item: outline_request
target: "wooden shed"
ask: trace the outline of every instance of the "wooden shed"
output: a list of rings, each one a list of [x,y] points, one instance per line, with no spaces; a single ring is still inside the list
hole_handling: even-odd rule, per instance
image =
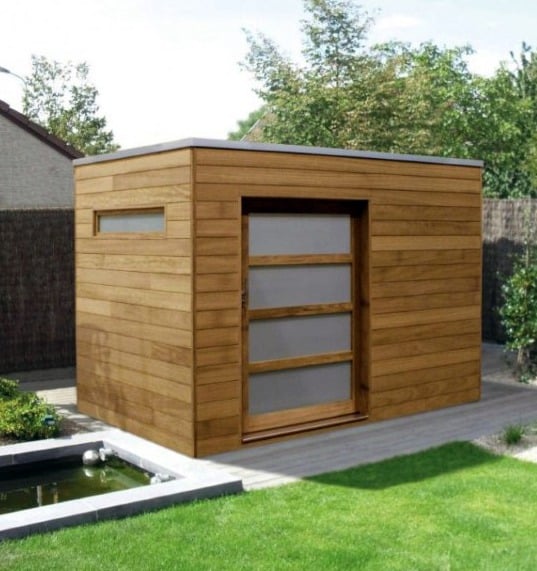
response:
[[[181,141],[76,160],[76,311],[78,407],[82,412],[189,455],[202,456],[311,431],[382,420],[480,399],[481,287],[481,161],[192,139]]]

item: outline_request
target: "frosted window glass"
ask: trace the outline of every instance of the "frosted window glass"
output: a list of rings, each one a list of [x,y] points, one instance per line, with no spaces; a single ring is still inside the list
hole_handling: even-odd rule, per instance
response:
[[[249,376],[249,414],[259,414],[294,408],[309,406],[335,401],[351,399],[351,362],[346,362],[315,366],[254,374]]]
[[[331,264],[324,265],[250,267],[249,272],[249,308],[283,307],[301,305],[346,302],[351,301],[351,264]]]
[[[114,214],[98,214],[98,229],[100,233],[126,233],[130,232],[134,233],[163,232],[165,228],[164,210],[147,212],[141,211],[125,212]]]
[[[350,313],[340,314],[321,315],[298,317],[291,317],[263,320],[254,320],[249,322],[249,362],[261,361],[340,351],[351,351],[351,317]]]
[[[251,213],[249,217],[249,255],[258,255],[280,254],[284,255],[301,254],[318,254],[351,253],[351,219],[350,215],[326,214],[263,214]]]

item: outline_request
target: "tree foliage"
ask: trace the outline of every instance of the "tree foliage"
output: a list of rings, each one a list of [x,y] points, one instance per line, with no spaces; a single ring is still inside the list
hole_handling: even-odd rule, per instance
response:
[[[447,48],[428,42],[415,47],[397,42],[369,46],[368,35],[375,22],[354,0],[304,0],[306,17],[302,23],[303,61],[298,63],[285,56],[271,39],[262,34],[246,33],[250,49],[242,66],[252,73],[257,83],[256,91],[264,104],[264,117],[257,138],[271,142],[484,159],[485,163],[484,187],[486,195],[496,197],[536,196],[537,180],[537,55],[524,42],[519,56],[511,55],[511,66],[503,64],[492,77],[487,78],[471,73],[466,60],[473,50],[470,46]]]
[[[32,56],[32,72],[26,79],[23,100],[23,113],[31,119],[85,154],[92,155],[116,150],[119,146],[113,142],[113,132],[106,129],[106,120],[104,116],[100,116],[97,101],[98,91],[88,80],[89,66],[85,63],[70,63],[65,64],[55,61],[51,61],[42,56]]]

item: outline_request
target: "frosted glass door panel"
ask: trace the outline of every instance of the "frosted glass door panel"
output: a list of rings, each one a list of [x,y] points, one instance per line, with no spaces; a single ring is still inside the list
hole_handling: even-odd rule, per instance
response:
[[[322,254],[351,253],[351,220],[349,215],[309,214],[263,214],[249,214],[249,256],[277,254],[283,255],[304,254]]]
[[[351,301],[351,264],[345,264],[328,265],[279,266],[263,267],[249,267],[249,308],[263,308],[346,302]]]
[[[351,362],[344,362],[333,364],[315,366],[254,374],[249,376],[249,414],[261,414],[293,408],[298,408],[330,402],[347,400],[351,398],[350,388],[351,368]]]
[[[323,353],[342,351],[351,351],[351,314],[333,314],[331,315],[319,315],[300,317],[291,317],[275,319],[250,321],[249,330],[249,362],[271,360]]]

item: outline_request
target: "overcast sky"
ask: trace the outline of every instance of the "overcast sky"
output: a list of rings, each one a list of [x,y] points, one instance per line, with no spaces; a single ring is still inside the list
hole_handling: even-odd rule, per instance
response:
[[[98,102],[118,143],[125,148],[191,137],[226,138],[228,132],[235,129],[237,120],[245,117],[260,104],[253,91],[253,79],[238,66],[248,50],[242,28],[264,33],[276,41],[287,54],[300,54],[300,21],[303,16],[302,0],[13,0],[4,0],[0,12],[0,65],[20,75],[29,74],[31,54],[36,54],[60,61],[87,62],[91,69],[90,79],[101,93]],[[536,47],[537,3],[525,0],[365,0],[360,3],[376,20],[370,38],[372,42],[396,39],[417,44],[428,39],[445,46],[471,44],[476,51],[471,62],[472,69],[483,74],[491,74],[501,60],[508,60],[511,49],[518,53],[522,40]],[[0,98],[16,109],[21,110],[22,85],[16,78],[0,73]]]

